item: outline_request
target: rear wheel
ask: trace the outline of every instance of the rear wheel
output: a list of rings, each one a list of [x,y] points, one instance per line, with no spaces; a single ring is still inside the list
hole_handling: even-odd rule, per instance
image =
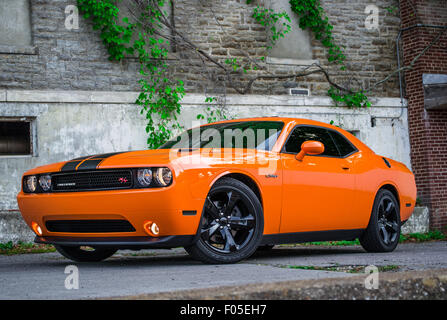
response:
[[[67,246],[55,245],[56,250],[65,257],[71,260],[78,262],[96,262],[101,261],[113,255],[118,249],[112,248],[85,247],[83,246]]]
[[[364,249],[369,252],[390,252],[394,250],[399,242],[401,225],[399,204],[393,193],[385,189],[381,189],[377,194],[374,203],[370,221],[367,228],[359,240]]]
[[[188,253],[193,257],[205,263],[234,263],[246,258],[253,254],[257,248],[261,240],[263,233],[263,217],[261,204],[255,193],[247,186],[240,181],[230,178],[225,178],[215,183],[211,189],[206,199],[201,222],[198,241],[193,245],[185,248]]]

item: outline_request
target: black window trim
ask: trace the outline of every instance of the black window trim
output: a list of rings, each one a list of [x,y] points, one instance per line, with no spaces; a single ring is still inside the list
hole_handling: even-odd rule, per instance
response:
[[[352,152],[344,156],[339,156],[317,155],[305,155],[308,156],[319,157],[344,159],[360,151],[358,149],[348,138],[347,139],[344,135],[333,129],[315,125],[300,124],[296,124],[290,132],[286,140],[281,148],[281,149],[280,153],[289,154],[296,154],[294,155],[298,154],[294,152],[287,152],[285,149],[286,145],[290,138],[294,130],[298,127],[312,127],[334,132],[341,135],[354,149]],[[339,153],[340,153],[339,146],[338,148],[337,144],[329,131],[328,133],[335,145]]]
[[[37,139],[37,118],[34,116],[0,116],[0,122],[20,122],[29,123],[29,153],[23,154],[0,154],[0,159],[15,158],[23,158],[36,157],[38,156]]]

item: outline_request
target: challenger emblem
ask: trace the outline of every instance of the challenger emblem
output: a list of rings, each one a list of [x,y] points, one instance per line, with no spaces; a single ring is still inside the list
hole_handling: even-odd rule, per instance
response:
[[[57,186],[60,187],[70,186],[74,186],[77,184],[75,183],[58,183]]]

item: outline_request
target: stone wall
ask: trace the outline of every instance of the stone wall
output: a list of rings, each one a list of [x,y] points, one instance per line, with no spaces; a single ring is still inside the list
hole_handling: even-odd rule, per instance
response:
[[[111,62],[107,60],[107,54],[97,31],[93,31],[91,23],[80,16],[78,30],[66,30],[65,25],[66,15],[64,11],[67,5],[75,4],[76,0],[30,0],[32,35],[32,46],[28,48],[0,48],[0,88],[23,89],[94,90],[123,91],[138,90],[138,65],[133,58],[125,59],[121,62]],[[338,43],[344,47],[348,69],[345,73],[330,67],[335,81],[343,84],[354,74],[365,87],[386,76],[388,72],[396,67],[395,50],[394,42],[399,28],[399,19],[396,12],[392,13],[385,9],[397,5],[397,0],[382,0],[373,2],[379,7],[379,28],[371,30],[365,29],[366,6],[370,4],[369,0],[348,1],[344,0],[338,1],[323,0],[322,3],[330,20],[334,25],[334,34]],[[229,55],[240,57],[239,44],[255,57],[264,56],[267,43],[267,31],[251,17],[254,6],[265,1],[253,1],[252,5],[247,5],[245,0],[218,0],[208,1],[186,0],[175,0],[175,15],[176,26],[202,48],[222,61]],[[201,92],[216,90],[216,85],[211,84],[200,63],[192,61],[190,65],[181,60],[170,60],[171,71],[176,77],[185,81],[188,92]],[[253,88],[253,93],[262,94],[288,94],[287,86],[309,87],[313,95],[326,94],[328,86],[322,76],[316,75],[291,84],[287,81],[258,81]],[[265,64],[265,69],[274,74],[282,74],[304,68],[291,61],[272,61]],[[319,41],[312,39],[312,60],[297,62],[301,64],[308,64],[315,61],[327,67],[326,53]],[[382,96],[398,96],[398,86],[395,76],[391,81],[371,93]],[[295,17],[291,27],[299,28]],[[300,47],[293,40],[289,45]]]

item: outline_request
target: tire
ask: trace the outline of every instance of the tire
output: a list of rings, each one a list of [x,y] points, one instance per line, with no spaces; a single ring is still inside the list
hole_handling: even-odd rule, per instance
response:
[[[262,205],[254,192],[245,184],[237,180],[230,178],[223,178],[215,183],[209,192],[203,209],[201,221],[197,234],[198,240],[192,245],[184,248],[193,258],[209,264],[218,264],[235,263],[249,257],[256,251],[262,238],[264,225]]]
[[[394,250],[399,242],[401,225],[400,216],[400,208],[397,200],[393,193],[385,189],[381,189],[377,194],[374,203],[369,223],[367,228],[360,238],[360,243],[367,252],[390,252]]]
[[[62,255],[67,258],[74,261],[79,262],[98,262],[106,259],[112,256],[118,249],[112,248],[91,248],[94,250],[86,250],[79,246],[75,247],[71,246],[67,246],[55,245],[56,250]]]

